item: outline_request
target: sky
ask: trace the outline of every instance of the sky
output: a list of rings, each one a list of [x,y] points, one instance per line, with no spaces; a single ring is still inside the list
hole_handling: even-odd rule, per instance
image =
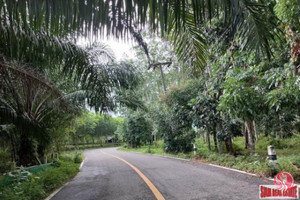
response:
[[[106,44],[111,47],[111,48],[115,54],[117,60],[121,60],[123,58],[133,58],[134,56],[134,54],[132,50],[130,49],[132,48],[134,44],[131,42],[130,41],[126,42],[122,40],[117,40],[119,41],[112,39],[108,39],[110,40],[102,41]]]
[[[111,38],[106,39],[106,38],[96,42],[100,42],[105,44],[109,46],[113,51],[118,61],[122,60],[122,58],[129,58],[129,59],[134,57],[134,52],[130,49],[135,45],[134,42],[130,41],[119,40]],[[76,44],[81,45],[79,46],[84,46],[90,43],[89,42],[86,38],[78,38]]]

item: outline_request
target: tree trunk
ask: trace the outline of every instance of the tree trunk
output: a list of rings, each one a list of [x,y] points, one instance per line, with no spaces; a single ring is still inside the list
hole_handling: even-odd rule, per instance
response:
[[[11,158],[12,162],[13,162],[15,163],[17,159],[17,148],[16,150],[17,145],[15,141],[15,137],[14,134],[11,134],[10,138],[11,146]]]
[[[37,152],[38,155],[37,158],[39,161],[39,163],[41,158],[42,160],[43,161],[44,156],[45,158],[46,150],[46,146],[44,145],[38,145]],[[58,144],[57,146],[59,146]]]
[[[216,133],[217,135],[216,130],[213,130],[213,135],[214,149],[216,151],[218,151],[217,142],[217,138]]]
[[[19,165],[25,166],[29,166],[34,164],[36,163],[36,159],[35,153],[36,155],[35,149],[34,151],[33,141],[30,137],[28,131],[28,129],[25,129],[21,131],[20,142],[20,147],[18,153],[19,161]]]
[[[254,141],[255,136],[253,122],[251,121],[247,121],[245,122],[248,132],[249,143],[250,149],[250,155],[254,155],[255,153],[255,139]]]
[[[99,137],[99,142],[101,148],[103,146],[102,142],[101,137]]]
[[[244,132],[243,130],[245,141],[245,149],[249,148],[249,140],[248,136],[249,138],[248,133],[246,122],[245,121],[244,128]]]
[[[223,154],[223,141],[222,140],[218,140],[219,149],[218,147],[219,151],[219,154]],[[217,134],[220,130],[221,132],[221,125],[222,124],[218,123],[216,125],[216,132]]]
[[[293,43],[292,42],[291,49],[291,54],[293,62],[294,67],[293,71],[293,75],[296,77],[297,77],[299,73],[298,74],[298,69],[300,65],[300,37],[297,37]]]
[[[227,152],[232,155],[234,154],[232,144],[232,142],[231,137],[229,140],[228,138],[225,142]]]
[[[201,134],[202,139],[204,143],[206,142],[205,133]]]
[[[293,74],[295,77],[298,76],[298,69],[300,66],[300,65],[294,64],[294,69]]]
[[[258,141],[258,135],[256,127],[256,124],[254,120],[253,123],[253,124],[255,136],[255,141]]]
[[[210,132],[208,126],[207,128],[206,137],[209,151],[211,151],[210,137]]]
[[[223,141],[218,140],[220,141],[218,142],[219,148],[219,154],[223,154]]]
[[[77,134],[76,136],[76,144],[75,145],[77,149],[78,147],[78,142],[79,138]]]

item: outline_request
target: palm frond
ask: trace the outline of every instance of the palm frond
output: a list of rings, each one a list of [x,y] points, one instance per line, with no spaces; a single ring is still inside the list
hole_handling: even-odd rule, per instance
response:
[[[73,101],[73,100],[77,101],[81,101],[85,99],[87,94],[87,91],[82,90],[78,90],[64,95],[61,97],[59,97],[68,101]]]
[[[249,48],[258,47],[266,52],[270,55],[269,42],[274,26],[270,26],[271,22],[265,16],[269,14],[267,6],[255,0],[194,0],[190,1],[182,0],[167,0],[169,1],[153,0],[148,1],[144,0],[139,1],[125,0],[91,0],[87,1],[79,0],[54,0],[50,1],[44,0],[26,0],[20,1],[12,0],[1,0],[0,7],[1,19],[17,20],[25,26],[31,27],[35,30],[44,30],[48,33],[64,36],[68,34],[77,35],[95,36],[102,35],[113,35],[117,37],[127,37],[130,33],[129,28],[136,24],[139,28],[143,27],[148,23],[154,30],[156,29],[163,33],[169,30],[169,22],[171,18],[174,22],[172,26],[177,31],[182,30],[182,26],[188,21],[191,13],[193,17],[193,25],[199,28],[203,22],[211,20],[214,16],[223,16],[225,21],[232,27],[234,32],[245,38],[249,38],[249,42],[245,42],[244,45]],[[262,27],[264,31],[261,31]]]
[[[114,53],[111,48],[107,45],[106,44],[97,42],[98,43],[93,43],[92,45],[87,48],[87,53],[88,51],[89,56],[93,63],[101,63],[103,64],[113,62],[115,61],[116,57]]]
[[[128,89],[132,88],[136,86],[138,81],[133,70],[130,65],[125,63],[116,64],[102,65],[101,64],[89,66],[90,73],[88,77],[82,86],[82,90],[87,91],[87,102],[89,106],[94,107],[96,111],[105,112],[113,109],[115,105],[112,98],[112,94],[115,89],[121,88]]]
[[[237,1],[233,4],[232,11],[232,15],[230,19],[230,25],[233,32],[238,36],[243,49],[255,50],[259,56],[264,53],[270,58],[272,53],[270,46],[270,41],[275,39],[278,35],[274,31],[277,27],[276,20],[274,20],[275,16],[273,12],[269,10],[268,5],[254,1],[248,0],[234,0]]]
[[[61,95],[60,91],[45,77],[40,74],[33,69],[27,66],[23,66],[14,61],[15,62],[8,62],[3,59],[0,63],[0,105],[1,111],[0,115],[2,120],[4,119],[11,122],[16,123],[26,124],[32,126],[38,127],[40,125],[38,119],[41,114],[48,108],[53,107],[53,99],[59,98]],[[59,110],[62,109],[62,106],[55,108]],[[61,105],[68,105],[61,101]]]
[[[147,108],[143,102],[133,91],[125,90],[120,90],[116,96],[115,94],[114,101],[115,101],[120,105],[125,106],[133,110],[140,109],[146,111],[147,111]]]
[[[186,21],[181,23],[181,30],[179,31],[174,30],[176,25],[176,20],[177,19],[173,18],[171,28],[172,32],[171,32],[174,43],[175,50],[179,60],[180,61],[187,64],[192,67],[197,71],[199,70],[201,71],[205,68],[207,56],[207,47],[204,36],[203,36],[199,27],[195,24],[194,19],[192,14],[187,12],[185,16]]]

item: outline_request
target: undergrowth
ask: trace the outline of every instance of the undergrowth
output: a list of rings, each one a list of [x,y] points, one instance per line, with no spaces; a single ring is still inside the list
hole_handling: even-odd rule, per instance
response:
[[[37,173],[31,173],[26,170],[21,168],[10,174],[12,181],[7,185],[0,187],[0,200],[37,200],[45,198],[47,195],[55,189],[61,186],[67,181],[72,178],[78,173],[79,169],[79,164],[82,160],[82,156],[79,152],[73,156],[69,155],[64,155],[60,156],[59,160],[54,161],[51,167]]]

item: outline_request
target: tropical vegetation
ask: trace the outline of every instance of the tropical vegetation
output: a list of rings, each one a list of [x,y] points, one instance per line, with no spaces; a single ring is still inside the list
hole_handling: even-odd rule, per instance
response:
[[[65,150],[69,150],[103,146],[107,136],[113,137],[115,141],[126,143],[126,147],[147,147],[151,153],[151,145],[171,154],[189,154],[193,149],[193,143],[198,144],[197,157],[233,167],[235,162],[247,157],[248,161],[242,169],[248,169],[256,163],[262,169],[269,168],[265,156],[267,145],[274,145],[281,152],[289,152],[282,162],[279,154],[280,169],[291,171],[295,177],[299,177],[299,158],[300,148],[292,142],[298,140],[300,129],[300,77],[299,73],[300,59],[300,0],[230,0],[226,1],[202,0],[133,1],[129,0],[0,0],[0,172],[7,172],[15,169],[50,162]],[[110,48],[100,41],[105,37],[113,37],[120,40],[134,40],[136,45],[132,50],[136,57],[117,60]],[[83,40],[89,41],[87,46],[79,43]]]

